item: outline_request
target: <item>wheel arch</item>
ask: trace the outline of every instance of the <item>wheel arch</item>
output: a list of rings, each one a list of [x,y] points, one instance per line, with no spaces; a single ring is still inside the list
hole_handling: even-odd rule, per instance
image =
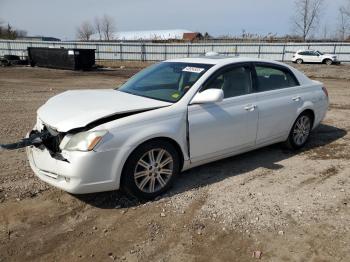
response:
[[[158,142],[161,141],[166,141],[172,145],[174,147],[178,154],[180,162],[180,170],[182,170],[185,161],[185,157],[181,147],[178,142],[174,139],[170,137],[164,136],[160,136],[156,137],[150,138],[142,142],[132,149],[129,153],[124,162],[122,167],[121,172],[119,179],[119,184],[121,184],[122,183],[123,175],[125,171],[125,167],[130,157],[136,149],[145,144],[148,143],[156,141]]]
[[[293,130],[293,128],[297,120],[303,115],[307,115],[311,117],[311,126],[310,131],[312,130],[315,122],[315,113],[312,109],[308,108],[306,108],[302,110],[301,111],[297,116],[290,129],[288,136],[285,141],[286,146],[291,149],[298,149],[302,147],[303,146],[297,145],[293,145],[293,142],[289,141],[291,140],[290,136],[291,137]]]
[[[312,127],[314,126],[316,117],[314,110],[313,110],[311,105],[308,105],[308,106],[301,108],[296,114],[294,121],[290,123],[288,134],[287,136],[286,134],[286,139],[290,133],[294,124],[299,117],[300,115],[305,114],[309,114],[312,118]]]
[[[330,58],[324,58],[322,61],[323,64],[325,64],[327,60],[329,60],[333,62],[334,61]]]
[[[303,110],[298,116],[298,117],[303,114],[307,114],[311,116],[312,122],[312,127],[313,127],[315,120],[315,112],[311,109],[310,108]]]

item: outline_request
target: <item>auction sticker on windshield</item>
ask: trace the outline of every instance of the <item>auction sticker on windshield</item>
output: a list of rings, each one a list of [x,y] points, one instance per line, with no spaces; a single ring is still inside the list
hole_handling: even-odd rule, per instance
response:
[[[194,67],[188,67],[190,66],[186,67],[181,71],[185,72],[198,73],[198,74],[204,71],[206,69],[202,68]]]

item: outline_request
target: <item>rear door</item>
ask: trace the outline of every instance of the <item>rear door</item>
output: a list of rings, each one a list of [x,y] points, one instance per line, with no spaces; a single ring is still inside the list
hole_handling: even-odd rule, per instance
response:
[[[302,104],[299,84],[293,73],[289,69],[285,67],[267,63],[256,63],[255,68],[257,103],[259,114],[257,138],[256,143],[258,144],[264,144],[285,137],[289,132],[290,127],[297,116],[298,109]]]
[[[251,64],[243,64],[226,67],[218,71],[203,86],[200,92],[212,88],[221,88],[224,92],[224,100],[218,103],[189,105],[188,112],[190,151],[191,161],[196,162],[216,157],[246,148],[254,146],[256,137],[258,118],[258,112],[256,106],[256,94],[252,94],[252,85],[253,77]]]

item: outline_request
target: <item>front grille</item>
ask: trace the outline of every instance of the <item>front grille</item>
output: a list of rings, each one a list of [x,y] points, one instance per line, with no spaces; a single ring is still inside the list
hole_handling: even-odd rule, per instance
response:
[[[61,151],[59,147],[60,144],[64,136],[64,134],[60,133],[53,129],[44,125],[44,128],[42,132],[48,132],[51,134],[47,138],[43,140],[43,144],[50,152],[51,153],[60,153]]]
[[[58,160],[67,161],[61,154],[60,144],[63,139],[65,135],[65,133],[61,133],[54,129],[48,126],[41,122],[41,123],[37,124],[37,128],[39,130],[34,130],[30,132],[29,138],[36,139],[36,138],[40,138],[40,140],[36,143],[31,144],[42,150],[47,149],[52,157]],[[39,125],[40,127],[39,129],[38,127]]]

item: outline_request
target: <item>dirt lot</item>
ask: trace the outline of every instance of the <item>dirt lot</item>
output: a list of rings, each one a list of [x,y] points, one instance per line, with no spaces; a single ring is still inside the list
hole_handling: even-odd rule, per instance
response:
[[[207,261],[256,261],[252,256],[253,251],[262,251],[261,261],[349,261],[350,245],[350,164],[350,66],[303,65],[299,67],[311,77],[324,82],[330,93],[331,105],[327,118],[321,126],[314,131],[310,142],[305,150],[295,153],[288,151],[277,145],[203,166],[181,174],[170,193],[155,201],[140,203],[117,192],[112,192],[76,197],[46,185],[34,176],[27,162],[24,151],[0,152],[0,261]],[[108,88],[117,86],[139,69],[128,68],[97,72],[76,72],[25,67],[19,68],[0,68],[0,143],[9,142],[22,138],[34,124],[36,109],[50,97],[67,89],[90,88]]]

